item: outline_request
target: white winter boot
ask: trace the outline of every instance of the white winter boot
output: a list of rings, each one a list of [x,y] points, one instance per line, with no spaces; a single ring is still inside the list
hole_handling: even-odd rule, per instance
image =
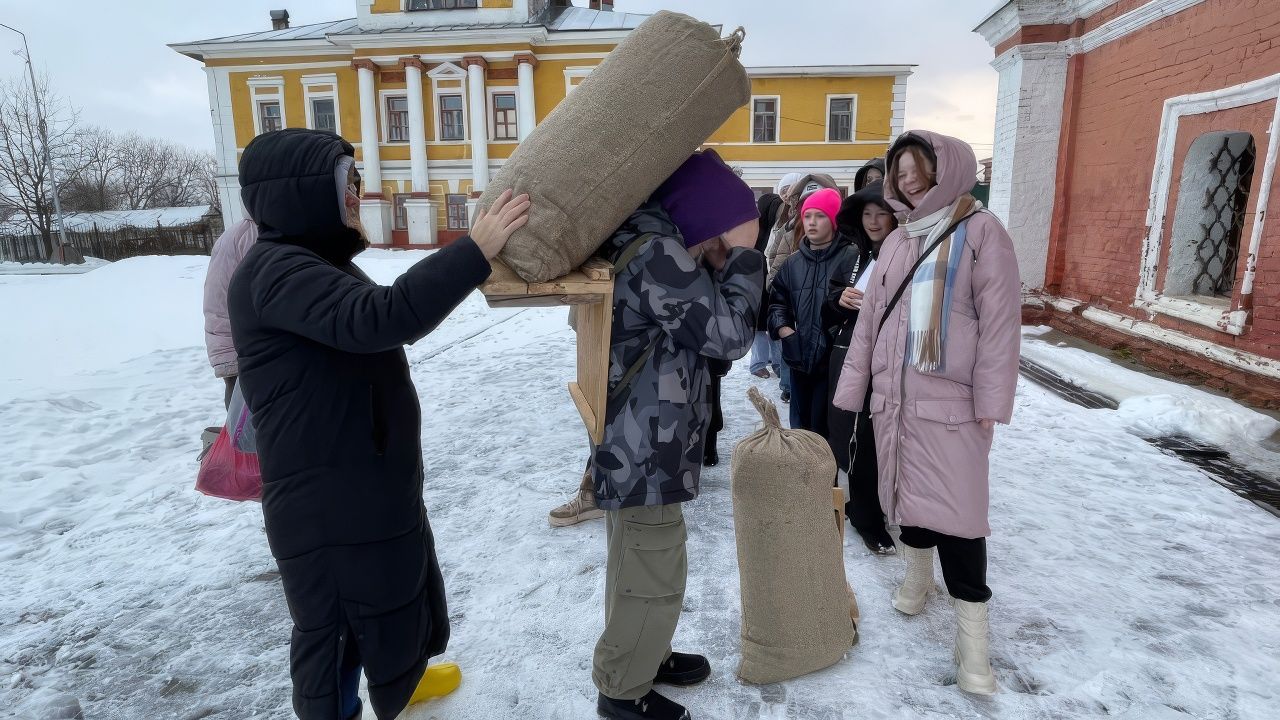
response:
[[[933,548],[921,549],[903,545],[902,549],[906,564],[906,575],[903,584],[894,594],[893,605],[897,610],[905,614],[914,616],[922,612],[928,596],[937,590],[933,573]]]
[[[997,685],[989,660],[989,628],[987,603],[977,603],[954,599],[958,627],[955,651],[955,659],[957,666],[957,684],[961,690],[974,694],[991,695],[997,691]]]

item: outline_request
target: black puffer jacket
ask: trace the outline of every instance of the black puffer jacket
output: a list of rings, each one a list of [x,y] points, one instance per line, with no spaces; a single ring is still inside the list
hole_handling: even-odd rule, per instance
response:
[[[824,319],[824,310],[832,277],[837,269],[844,266],[851,255],[856,256],[858,251],[844,235],[838,235],[830,247],[820,252],[812,251],[807,240],[801,242],[799,250],[784,262],[773,282],[770,293],[769,330],[772,337],[778,339],[781,327],[792,327],[797,332],[782,340],[782,358],[791,368],[808,373],[825,365],[830,351],[830,341]]]
[[[760,215],[760,226],[755,249],[764,254],[773,229],[783,205],[783,199],[779,195],[772,193],[766,193],[759,198],[757,204]],[[756,327],[758,331],[768,332],[769,289],[766,285],[761,302]]]
[[[405,708],[429,658],[444,651],[450,634],[443,583],[424,504],[419,401],[402,346],[426,335],[489,275],[489,266],[476,244],[466,237],[413,266],[390,287],[377,286],[349,261],[362,246],[360,235],[344,225],[335,171],[340,158],[354,154],[351,146],[333,134],[286,129],[257,137],[245,150],[239,171],[245,207],[260,225],[259,240],[234,273],[229,290],[229,313],[243,392],[254,417],[264,486],[262,506],[269,544],[279,567],[293,623],[290,657],[294,710],[303,720],[342,720],[338,694],[339,665],[346,645],[355,643],[367,678],[372,707],[379,720],[390,720]]]

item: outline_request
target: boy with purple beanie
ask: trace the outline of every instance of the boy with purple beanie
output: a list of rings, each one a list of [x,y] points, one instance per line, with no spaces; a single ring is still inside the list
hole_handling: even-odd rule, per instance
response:
[[[605,511],[608,543],[604,630],[594,652],[593,679],[599,691],[598,710],[603,717],[629,720],[690,717],[683,707],[652,690],[655,683],[689,686],[708,678],[711,666],[703,656],[672,652],[670,646],[680,614],[688,569],[682,503],[697,498],[710,407],[708,358],[733,361],[744,356],[751,346],[764,283],[764,255],[755,249],[759,215],[753,193],[715,153],[709,150],[693,155],[604,244],[598,254],[616,266],[610,357],[610,389],[603,442],[594,449],[591,473],[598,506]]]

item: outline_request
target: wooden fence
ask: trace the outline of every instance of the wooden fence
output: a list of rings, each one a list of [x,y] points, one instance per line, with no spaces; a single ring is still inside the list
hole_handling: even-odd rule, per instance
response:
[[[109,261],[148,255],[208,255],[223,229],[221,217],[211,216],[205,222],[177,227],[161,227],[139,228],[129,227],[101,230],[96,225],[67,232],[67,243],[86,257],[94,257]],[[45,262],[44,245],[39,235],[0,235],[0,262]]]

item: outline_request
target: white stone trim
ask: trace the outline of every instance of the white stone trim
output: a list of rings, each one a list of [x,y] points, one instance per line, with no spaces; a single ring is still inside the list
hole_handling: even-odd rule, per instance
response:
[[[404,97],[408,104],[408,89],[383,89],[378,91],[378,109],[380,121],[380,142],[383,144],[397,146],[403,145],[408,147],[409,139],[392,141],[389,137],[389,128],[387,102],[390,97]]]
[[[987,14],[973,31],[982,35],[994,46],[1010,37],[1022,26],[1053,24],[1069,24],[1078,19],[1088,18],[1115,4],[1119,0],[1001,0],[999,5]]]
[[[736,143],[719,143],[723,145],[737,144],[746,145],[783,145],[781,130],[782,126],[781,95],[758,95],[752,94],[748,103],[749,120],[749,134],[746,142]],[[755,112],[755,104],[757,100],[775,100],[775,140],[771,142],[754,142]],[[824,142],[806,143],[802,144],[827,144],[824,137]]]
[[[907,86],[908,76],[901,76],[896,79],[893,88],[890,135],[888,142],[893,143],[905,130],[905,115],[907,96]]]
[[[465,81],[467,76],[466,70],[449,60],[444,60],[438,65],[427,72],[427,76],[433,80],[460,80]],[[427,61],[427,56],[419,55],[417,56],[425,62]],[[450,56],[455,59],[457,56]]]
[[[1280,379],[1280,361],[1245,351],[1233,349],[1174,330],[1164,328],[1154,323],[1135,319],[1115,312],[1093,307],[1072,299],[1050,296],[1042,296],[1047,303],[1061,312],[1078,314],[1087,320],[1127,334],[1145,338],[1210,360],[1230,367],[1272,379]]]
[[[1206,0],[1154,0],[1129,12],[1120,15],[1081,37],[1078,42],[1080,51],[1087,52],[1124,37],[1144,28],[1149,25],[1200,4]]]
[[[281,129],[289,127],[284,99],[284,80],[282,76],[255,76],[247,79],[246,83],[249,88],[251,107],[255,136],[263,134],[260,105],[267,103],[275,103],[279,105],[281,121]],[[275,93],[257,93],[260,88],[269,88],[274,89]]]
[[[306,127],[310,129],[315,129],[314,115],[312,101],[318,99],[331,99],[334,105],[335,123],[335,130],[338,135],[342,135],[341,115],[338,80],[335,72],[325,74],[305,75],[301,77],[301,82],[304,92],[304,108]],[[331,85],[332,91],[314,91],[315,86]]]
[[[1243,334],[1249,313],[1242,308],[1222,308],[1212,304],[1165,296],[1157,288],[1156,281],[1159,274],[1161,249],[1165,241],[1170,190],[1176,171],[1174,164],[1180,117],[1219,111],[1269,101],[1275,102],[1263,170],[1255,196],[1258,200],[1247,253],[1246,272],[1242,279],[1240,296],[1251,294],[1256,275],[1256,262],[1266,217],[1280,143],[1280,74],[1225,88],[1170,98],[1165,101],[1153,173],[1146,220],[1148,231],[1141,258],[1141,266],[1134,307],[1184,319],[1235,335]]]
[[[826,94],[826,117],[824,125],[824,138],[828,144],[836,144],[840,145],[853,144],[857,139],[858,107],[858,94],[853,93]],[[851,118],[850,139],[846,141],[831,141],[831,108],[832,100],[847,99],[852,100],[851,107]]]
[[[564,68],[563,73],[565,84],[565,93],[566,97],[572,92],[575,87],[572,79],[584,79],[590,75],[594,70],[596,66],[573,66]]]
[[[1013,36],[1021,27],[1044,24],[1068,24],[1079,18],[1087,18],[1114,4],[1117,0],[1061,0],[1037,3],[1024,0],[1010,0],[990,14],[974,31],[981,34],[993,48]],[[1146,4],[1115,17],[1079,38],[1048,44],[1059,45],[1072,54],[1091,51],[1136,32],[1154,23],[1205,2],[1205,0],[1152,0]]]
[[[467,71],[451,62],[446,62],[426,73],[432,82],[433,115],[435,124],[432,144],[449,145],[469,144],[471,134],[468,83]],[[461,95],[463,103],[463,125],[464,135],[462,140],[443,140],[443,119],[440,100],[441,95]],[[459,87],[441,88],[438,83],[443,80],[460,81]]]

